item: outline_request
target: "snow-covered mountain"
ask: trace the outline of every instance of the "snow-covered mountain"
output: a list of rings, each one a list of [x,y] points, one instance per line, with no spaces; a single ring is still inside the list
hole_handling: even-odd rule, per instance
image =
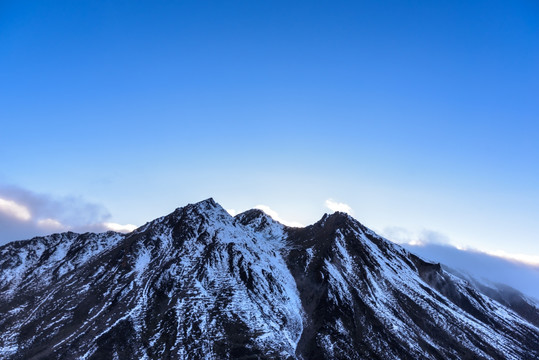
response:
[[[481,288],[471,281],[445,271],[439,264],[429,263],[379,236],[344,213],[325,215],[319,222],[304,228],[289,228],[276,222],[259,210],[250,210],[233,217],[211,199],[176,209],[168,215],[150,222],[129,234],[114,233],[92,234],[65,233],[9,243],[0,248],[0,358],[7,359],[539,359],[539,308],[519,293]]]

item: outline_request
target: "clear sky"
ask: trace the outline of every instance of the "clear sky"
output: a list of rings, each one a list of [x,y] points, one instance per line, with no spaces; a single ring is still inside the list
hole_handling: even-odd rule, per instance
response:
[[[286,220],[308,225],[323,216],[328,199],[347,204],[360,222],[398,241],[442,242],[502,254],[522,254],[539,259],[539,1],[517,1],[5,1],[0,1],[0,207],[3,242],[55,227],[74,228],[103,222],[140,225],[187,203],[213,197],[226,208],[241,211],[262,204]],[[16,220],[28,233],[17,232]]]

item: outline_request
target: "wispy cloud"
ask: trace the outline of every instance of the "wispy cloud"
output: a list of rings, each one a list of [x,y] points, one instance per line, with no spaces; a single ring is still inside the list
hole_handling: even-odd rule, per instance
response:
[[[33,192],[13,186],[0,186],[0,244],[15,240],[20,240],[42,235],[69,230],[79,232],[94,231],[99,232],[111,230],[115,231],[128,232],[133,230],[135,226],[130,224],[124,225],[114,223],[109,221],[111,216],[107,210],[101,205],[89,202],[77,197],[65,197],[59,198]]]
[[[269,206],[265,205],[256,205],[255,208],[263,211],[272,218],[282,224],[287,226],[294,227],[303,227],[304,225],[300,223],[299,222],[286,220],[280,217],[278,213],[270,208]]]
[[[352,210],[351,206],[345,203],[335,201],[332,199],[327,199],[325,202],[325,206],[329,209],[334,212],[343,212],[352,215]]]

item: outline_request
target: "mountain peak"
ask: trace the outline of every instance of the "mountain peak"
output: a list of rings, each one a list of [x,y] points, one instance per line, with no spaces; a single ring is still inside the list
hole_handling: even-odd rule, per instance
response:
[[[268,217],[266,213],[259,209],[254,208],[245,211],[236,215],[235,216],[236,219],[243,223],[245,222],[249,222],[254,219],[257,219],[263,217]]]
[[[221,216],[231,217],[231,215],[218,203],[211,197],[204,200],[195,203],[191,203],[183,207],[177,208],[171,215],[179,216],[182,213],[195,211],[196,213],[205,214],[211,216],[217,214]]]
[[[267,214],[263,211],[259,209],[251,209],[246,211],[235,216],[235,220],[244,226],[248,227],[257,232],[264,233],[271,237],[280,236],[284,230],[285,226],[272,218]]]
[[[210,206],[214,207],[218,205],[218,203],[212,198],[214,197],[210,197],[208,198],[200,201],[192,205],[199,206]]]
[[[218,208],[222,208],[222,206],[217,203],[212,197],[203,200],[195,203],[189,204],[184,208],[195,208],[203,211],[206,210],[210,210]],[[181,209],[183,208],[179,208],[177,209]]]
[[[332,227],[341,227],[349,224],[358,225],[363,231],[364,226],[357,220],[347,213],[338,211],[329,214],[325,213],[320,220],[316,222],[313,226],[319,226],[325,228],[329,226]]]
[[[0,251],[0,357],[8,359],[123,358],[252,358],[299,359],[447,358],[539,358],[539,330],[528,319],[537,319],[539,310],[526,303],[512,301],[504,306],[448,273],[439,265],[423,261],[377,235],[345,212],[326,213],[318,223],[302,228],[282,226],[261,210],[253,208],[233,217],[211,198],[185,206],[128,234],[70,234],[57,241],[31,241],[7,244]]]
[[[341,219],[346,220],[352,219],[355,220],[352,216],[345,212],[337,211],[326,216],[329,218]]]

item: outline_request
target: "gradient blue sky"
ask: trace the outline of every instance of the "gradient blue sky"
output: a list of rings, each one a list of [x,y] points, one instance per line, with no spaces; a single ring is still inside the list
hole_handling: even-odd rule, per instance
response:
[[[135,1],[0,1],[0,198],[34,209],[24,199],[40,204],[42,220],[56,220],[74,228],[85,221],[64,215],[69,204],[91,204],[91,224],[104,220],[139,225],[183,205],[212,196],[225,207],[241,211],[260,204],[270,207],[286,220],[309,224],[319,219],[326,210],[324,203],[328,198],[350,205],[353,215],[370,228],[400,240],[444,242],[493,252],[539,257],[539,1],[522,1]]]

